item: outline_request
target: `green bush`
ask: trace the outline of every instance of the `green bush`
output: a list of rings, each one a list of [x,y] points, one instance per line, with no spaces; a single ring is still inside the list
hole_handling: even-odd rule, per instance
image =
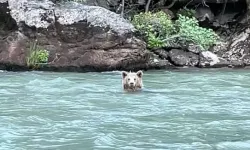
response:
[[[179,15],[179,17],[177,21],[175,23],[178,28],[178,33],[181,39],[182,39],[187,42],[193,42],[201,46],[205,49],[207,49],[214,44],[219,38],[219,37],[212,29],[208,29],[200,27],[197,19],[193,17],[191,18],[185,16]]]
[[[161,39],[158,35],[158,37],[154,34],[153,33],[149,33],[148,38],[148,47],[151,48],[158,48],[166,46],[165,45],[165,41],[164,43],[163,39]]]
[[[166,45],[164,44],[166,43],[162,42],[166,37],[171,35],[173,32],[174,25],[171,20],[169,16],[164,13],[165,12],[159,11],[161,12],[153,13],[149,12],[143,13],[138,14],[133,17],[132,22],[134,24],[135,28],[147,37],[148,46],[151,48],[156,47],[162,47]]]
[[[194,43],[198,45],[199,45],[205,49],[207,49],[215,43],[219,38],[217,34],[211,29],[207,29],[205,28],[199,27],[198,20],[193,17],[190,17],[184,16],[180,14],[178,15],[178,19],[174,23],[167,14],[161,11],[160,11],[156,13],[154,13],[148,12],[139,14],[134,16],[132,20],[132,23],[138,31],[145,35],[147,44],[149,48],[157,48],[164,47],[169,45],[169,43],[174,41],[173,39],[175,39],[175,41],[180,41],[187,43],[193,42]]]
[[[30,67],[38,67],[39,65],[39,64],[43,63],[47,63],[48,61],[49,53],[48,51],[37,46],[36,42],[35,42],[31,44],[30,43],[29,54],[27,58],[27,65]]]

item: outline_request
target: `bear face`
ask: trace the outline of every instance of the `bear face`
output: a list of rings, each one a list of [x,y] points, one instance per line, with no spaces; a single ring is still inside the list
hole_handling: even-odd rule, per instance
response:
[[[143,85],[142,78],[143,73],[141,70],[135,73],[136,72],[130,72],[122,71],[122,79],[123,89],[129,91],[135,91],[141,89]]]

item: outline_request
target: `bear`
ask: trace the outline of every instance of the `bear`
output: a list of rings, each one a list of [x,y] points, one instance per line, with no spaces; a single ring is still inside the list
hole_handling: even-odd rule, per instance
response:
[[[142,76],[143,76],[143,72],[140,70],[136,72],[133,72],[129,71],[131,72],[122,71],[122,85],[124,90],[127,91],[137,91],[142,89],[143,85]]]

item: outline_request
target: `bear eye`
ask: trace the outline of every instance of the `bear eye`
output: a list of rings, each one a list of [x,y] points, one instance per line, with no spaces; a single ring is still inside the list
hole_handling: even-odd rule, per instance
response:
[[[128,78],[128,81],[130,81],[130,78]]]
[[[136,78],[134,78],[134,81],[136,81]]]

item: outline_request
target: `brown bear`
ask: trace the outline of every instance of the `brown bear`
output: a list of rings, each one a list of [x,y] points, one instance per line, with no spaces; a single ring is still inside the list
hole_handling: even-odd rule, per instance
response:
[[[135,73],[136,72],[133,72],[129,71],[131,72],[122,71],[122,81],[123,89],[126,91],[136,91],[141,89],[143,85],[142,79],[143,73],[140,69],[139,71]]]

